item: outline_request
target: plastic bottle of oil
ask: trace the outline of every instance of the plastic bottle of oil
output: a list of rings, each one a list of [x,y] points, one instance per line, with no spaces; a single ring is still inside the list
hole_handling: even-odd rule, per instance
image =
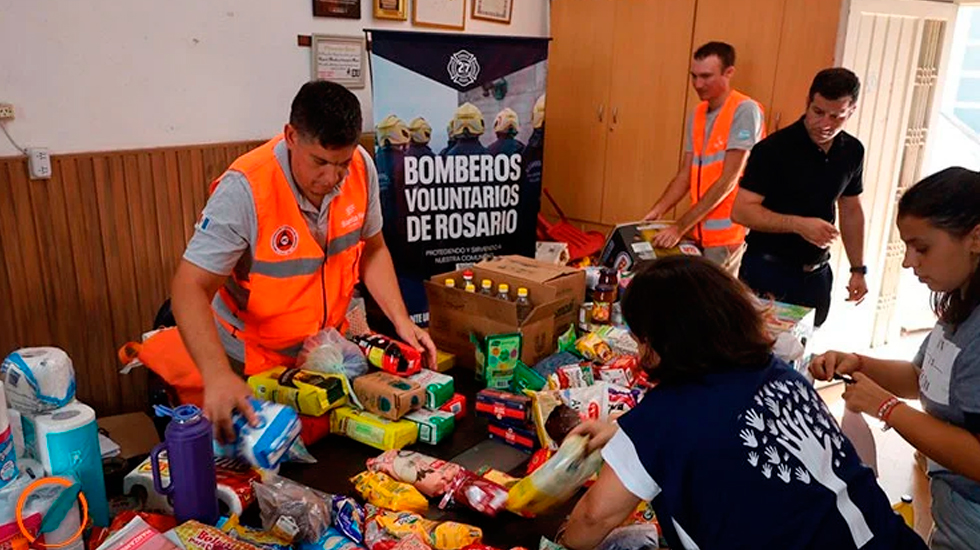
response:
[[[487,279],[483,279],[481,283],[480,294],[487,296],[493,297],[493,284],[491,280]]]
[[[528,289],[520,286],[517,291],[517,298],[515,302],[517,307],[518,320],[521,324],[532,311],[533,307],[532,303],[530,302]]]

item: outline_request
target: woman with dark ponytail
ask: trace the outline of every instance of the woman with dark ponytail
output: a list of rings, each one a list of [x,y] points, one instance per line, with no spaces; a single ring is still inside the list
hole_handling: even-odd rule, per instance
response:
[[[912,362],[888,361],[833,351],[814,359],[809,369],[816,379],[829,380],[836,374],[852,375],[854,382],[849,384],[843,396],[850,410],[877,416],[929,459],[927,468],[931,479],[932,513],[935,525],[929,541],[932,549],[976,548],[980,543],[980,267],[980,174],[963,168],[950,168],[921,180],[902,197],[898,208],[898,228],[907,247],[903,266],[914,270],[917,277],[933,291],[933,307],[939,321]],[[925,412],[919,412],[898,399],[920,399]]]

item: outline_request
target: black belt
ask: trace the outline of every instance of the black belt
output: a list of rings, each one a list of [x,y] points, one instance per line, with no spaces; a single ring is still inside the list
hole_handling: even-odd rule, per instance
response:
[[[799,269],[805,273],[811,273],[821,269],[829,264],[829,260],[824,260],[818,263],[812,264],[802,264],[791,262],[770,254],[763,253],[756,256],[765,261]]]

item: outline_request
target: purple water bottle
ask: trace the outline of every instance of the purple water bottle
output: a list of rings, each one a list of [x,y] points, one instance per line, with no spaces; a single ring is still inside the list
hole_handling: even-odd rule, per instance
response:
[[[161,494],[168,495],[173,505],[175,516],[179,524],[192,519],[213,526],[219,517],[212,429],[212,425],[199,408],[193,405],[181,405],[172,410],[161,406],[154,407],[159,416],[172,416],[171,421],[165,431],[165,441],[157,445],[150,454],[155,491]],[[165,488],[161,482],[160,452],[165,450],[167,455],[170,482]]]

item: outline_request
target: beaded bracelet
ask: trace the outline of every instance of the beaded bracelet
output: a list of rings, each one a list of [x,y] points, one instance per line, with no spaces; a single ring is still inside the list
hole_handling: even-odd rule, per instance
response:
[[[901,402],[897,397],[891,397],[880,405],[877,412],[877,416],[884,424],[883,430],[886,431],[891,427],[888,421],[891,413]]]

